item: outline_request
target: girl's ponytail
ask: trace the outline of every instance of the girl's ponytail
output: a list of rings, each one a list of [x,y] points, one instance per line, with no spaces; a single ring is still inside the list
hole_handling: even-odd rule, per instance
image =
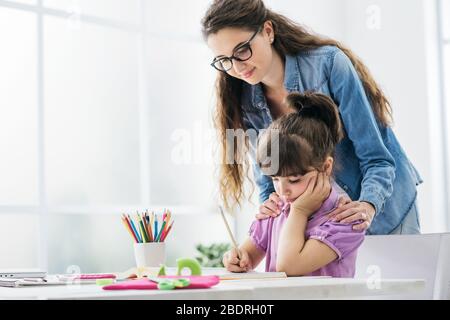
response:
[[[301,93],[295,92],[289,94],[286,98],[286,102],[289,107],[297,112],[297,115],[307,121],[307,119],[312,119],[323,122],[329,130],[331,139],[334,144],[337,144],[343,137],[341,124],[338,109],[333,100],[324,94],[309,92]]]

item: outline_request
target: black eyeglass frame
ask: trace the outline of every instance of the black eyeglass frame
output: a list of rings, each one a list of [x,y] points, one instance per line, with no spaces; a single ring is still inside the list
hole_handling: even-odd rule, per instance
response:
[[[210,65],[217,70],[223,72],[227,72],[233,68],[233,59],[241,62],[249,60],[252,57],[253,53],[252,49],[250,44],[251,42],[261,30],[261,26],[251,37],[250,39],[243,43],[233,50],[233,54],[229,57],[223,56],[219,58],[214,58],[214,59]],[[235,56],[234,57],[235,52],[241,49],[247,46],[250,51],[250,55],[248,58],[244,59],[239,58]],[[226,59],[230,60],[231,64],[230,68],[226,70],[218,68],[214,65],[219,61],[224,60]]]

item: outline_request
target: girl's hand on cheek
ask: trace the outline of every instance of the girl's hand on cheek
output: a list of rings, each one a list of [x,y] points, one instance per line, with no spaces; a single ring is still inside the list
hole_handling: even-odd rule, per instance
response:
[[[309,178],[308,185],[304,193],[297,198],[291,205],[291,213],[293,209],[294,212],[302,214],[308,217],[320,208],[323,203],[328,197],[331,191],[331,187],[330,178],[324,173],[315,171],[313,175]]]

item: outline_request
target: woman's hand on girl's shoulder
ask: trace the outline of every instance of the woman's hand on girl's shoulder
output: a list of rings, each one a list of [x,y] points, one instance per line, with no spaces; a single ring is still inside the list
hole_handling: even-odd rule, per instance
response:
[[[353,225],[353,230],[367,230],[370,226],[376,211],[373,205],[367,202],[359,201],[352,201],[346,196],[342,196],[339,200],[338,208],[337,208],[329,214],[330,219],[341,223],[346,224],[352,223],[357,221],[361,223]]]
[[[277,217],[281,212],[281,207],[282,203],[281,199],[278,195],[277,193],[273,192],[269,197],[259,208],[259,212],[257,213],[255,217],[259,220],[263,220],[272,217]]]

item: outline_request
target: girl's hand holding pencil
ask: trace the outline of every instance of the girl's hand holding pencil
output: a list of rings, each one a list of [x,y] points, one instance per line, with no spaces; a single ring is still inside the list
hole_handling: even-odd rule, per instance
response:
[[[232,248],[232,249],[224,254],[223,259],[223,263],[227,271],[234,272],[247,272],[251,270],[252,270],[252,268],[250,262],[250,258],[248,254],[245,250],[239,250],[239,251],[241,258],[239,259],[238,253],[238,249],[234,248]]]
[[[135,243],[164,242],[172,228],[174,221],[170,219],[172,215],[170,210],[164,210],[162,217],[160,217],[152,212],[151,216],[148,212],[142,213],[137,212],[135,221],[129,214],[123,214],[121,219],[126,229]]]

